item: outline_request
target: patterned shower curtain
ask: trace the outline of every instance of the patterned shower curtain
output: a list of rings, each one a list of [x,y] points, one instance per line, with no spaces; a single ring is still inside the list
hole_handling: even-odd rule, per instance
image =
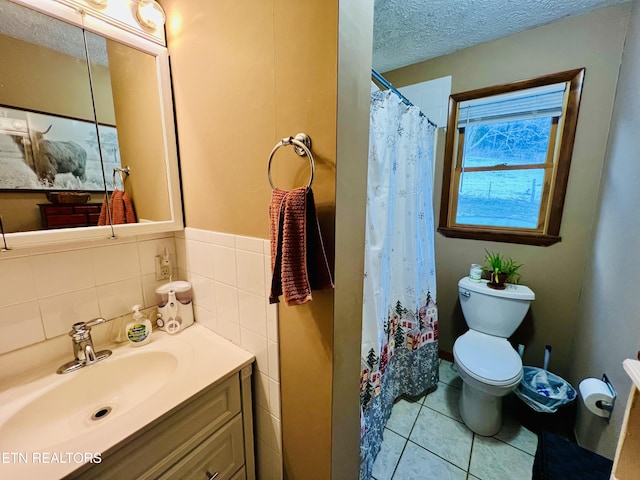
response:
[[[433,185],[433,155],[434,129],[416,107],[408,107],[391,91],[372,92],[371,102],[367,210],[366,216],[365,267],[360,399],[361,409],[360,480],[371,478],[374,460],[380,449],[384,427],[396,398],[402,395],[419,396],[438,383],[438,330],[434,250]]]

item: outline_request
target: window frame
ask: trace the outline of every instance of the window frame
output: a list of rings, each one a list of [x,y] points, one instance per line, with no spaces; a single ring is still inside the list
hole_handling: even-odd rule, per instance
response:
[[[449,110],[445,146],[440,215],[438,232],[448,237],[547,246],[562,241],[559,235],[574,142],[584,78],[585,67],[546,75],[531,79],[453,94],[449,97]],[[462,145],[459,141],[458,115],[460,102],[563,82],[568,84],[568,92],[560,126],[561,130],[556,142],[559,146],[554,145],[549,148],[549,152],[558,151],[555,156],[547,159],[546,164],[540,164],[540,168],[545,168],[545,185],[540,209],[545,208],[546,212],[545,221],[535,229],[525,229],[509,227],[461,225],[455,223],[457,207],[457,187],[460,176],[454,173],[458,163],[462,161]],[[546,178],[550,178],[550,184],[547,184]],[[550,165],[552,170],[548,172]]]

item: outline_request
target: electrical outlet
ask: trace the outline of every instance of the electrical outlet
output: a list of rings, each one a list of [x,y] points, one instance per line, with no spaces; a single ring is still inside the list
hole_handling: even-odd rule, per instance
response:
[[[155,257],[156,261],[156,280],[161,280],[170,278],[172,272],[171,259],[169,255],[166,256],[158,255]]]

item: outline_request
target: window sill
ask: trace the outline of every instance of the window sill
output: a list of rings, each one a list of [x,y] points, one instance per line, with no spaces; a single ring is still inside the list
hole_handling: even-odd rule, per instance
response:
[[[438,232],[447,237],[500,242],[532,245],[539,246],[549,246],[561,241],[561,237],[556,235],[540,234],[510,233],[493,230],[483,230],[475,228],[463,228],[439,227]]]

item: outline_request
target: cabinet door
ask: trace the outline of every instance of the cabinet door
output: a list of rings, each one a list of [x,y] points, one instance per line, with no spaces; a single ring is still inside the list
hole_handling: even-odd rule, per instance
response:
[[[241,414],[236,417],[217,432],[207,439],[162,476],[161,480],[183,479],[204,480],[212,478],[219,480],[237,478],[234,474],[241,468],[244,462],[244,446]]]
[[[111,451],[104,454],[102,463],[82,468],[66,477],[66,480],[151,480],[157,477],[181,459],[193,449],[241,411],[239,376],[235,375],[227,380],[194,399],[170,415],[164,417],[151,426],[135,434],[135,438],[123,441]]]

